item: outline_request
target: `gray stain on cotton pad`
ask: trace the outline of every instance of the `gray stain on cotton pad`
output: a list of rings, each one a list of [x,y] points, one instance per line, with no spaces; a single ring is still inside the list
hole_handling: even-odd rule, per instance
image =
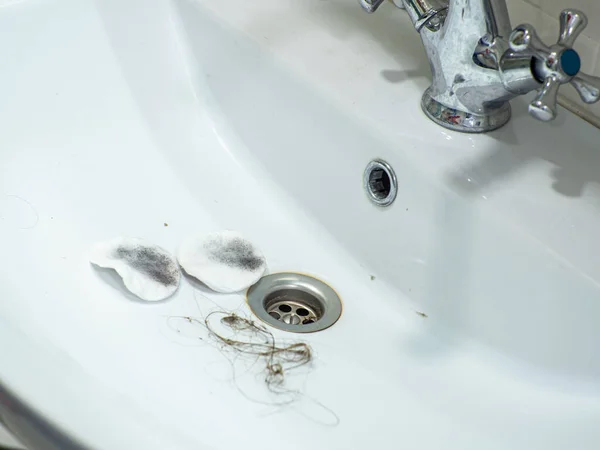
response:
[[[259,248],[238,232],[228,230],[206,234],[202,233],[190,236],[183,241],[178,251],[178,260],[185,272],[203,283],[212,290],[223,293],[230,293],[242,291],[257,282],[266,270],[266,260]]]
[[[140,298],[147,301],[159,301],[168,298],[177,291],[181,276],[178,264],[172,255],[164,249],[152,243],[139,238],[118,237],[94,244],[90,256],[90,261],[96,266],[115,270],[122,279],[124,286],[131,292]]]
[[[150,247],[139,246],[135,247],[122,245],[116,249],[113,256],[126,262],[129,266],[157,282],[166,286],[176,286],[179,281],[179,270],[173,263],[172,259],[165,255]]]
[[[222,237],[218,236],[205,243],[204,247],[207,252],[208,257],[210,261],[222,264],[232,268],[254,272],[259,269],[264,265],[264,257],[256,252],[254,246],[244,239],[237,237],[230,240],[224,243]]]

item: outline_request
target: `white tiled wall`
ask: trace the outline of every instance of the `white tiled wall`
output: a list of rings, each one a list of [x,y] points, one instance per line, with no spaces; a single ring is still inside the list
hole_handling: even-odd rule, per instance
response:
[[[558,17],[562,9],[573,8],[581,10],[587,15],[589,22],[587,27],[579,38],[575,45],[575,49],[579,52],[582,59],[582,70],[586,73],[600,77],[600,0],[507,0],[511,19],[513,27],[524,22],[534,25],[541,38],[548,44],[556,42],[559,30]],[[566,85],[561,88],[561,104],[575,110],[600,127],[600,102],[593,105],[587,105],[582,102],[574,89]]]

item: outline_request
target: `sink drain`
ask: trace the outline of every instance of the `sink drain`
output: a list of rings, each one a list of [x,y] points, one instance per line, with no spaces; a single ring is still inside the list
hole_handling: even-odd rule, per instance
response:
[[[390,165],[386,162],[382,160],[373,160],[366,167],[363,177],[363,185],[370,200],[378,206],[389,206],[395,199],[397,195],[397,181],[395,173]]]
[[[248,290],[247,299],[249,306],[255,315],[263,321],[276,328],[286,331],[301,333],[309,333],[323,330],[333,325],[340,317],[342,310],[341,300],[337,294],[331,287],[319,280],[305,275],[294,273],[279,273],[266,276]]]

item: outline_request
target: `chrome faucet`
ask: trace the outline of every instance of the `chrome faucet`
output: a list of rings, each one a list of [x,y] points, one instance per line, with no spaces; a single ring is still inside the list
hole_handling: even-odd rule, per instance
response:
[[[511,116],[510,99],[534,90],[540,91],[529,107],[530,114],[541,121],[550,121],[556,117],[557,96],[560,85],[570,83],[578,92],[584,102],[593,103],[600,100],[600,79],[580,72],[581,62],[578,53],[571,47],[588,22],[583,12],[573,9],[564,10],[560,15],[560,29],[558,43],[547,47],[539,38],[531,25],[523,24],[512,29],[505,0],[393,0],[394,4],[405,8],[416,30],[420,33],[431,67],[433,82],[423,95],[421,105],[424,112],[432,121],[452,130],[476,133],[494,130],[507,123]],[[369,13],[375,12],[386,0],[359,0],[360,5]]]

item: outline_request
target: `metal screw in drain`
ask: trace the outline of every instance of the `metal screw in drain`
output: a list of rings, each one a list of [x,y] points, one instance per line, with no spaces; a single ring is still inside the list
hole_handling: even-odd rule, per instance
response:
[[[382,160],[372,160],[367,166],[364,172],[363,179],[363,185],[370,200],[378,206],[388,206],[395,200],[397,193],[397,181],[395,173],[391,166],[386,162]]]
[[[301,333],[309,333],[323,330],[333,325],[341,317],[342,307],[340,298],[332,288],[320,280],[302,274],[292,273],[279,273],[266,276],[248,290],[247,299],[250,308],[261,320],[276,328],[286,331]]]

